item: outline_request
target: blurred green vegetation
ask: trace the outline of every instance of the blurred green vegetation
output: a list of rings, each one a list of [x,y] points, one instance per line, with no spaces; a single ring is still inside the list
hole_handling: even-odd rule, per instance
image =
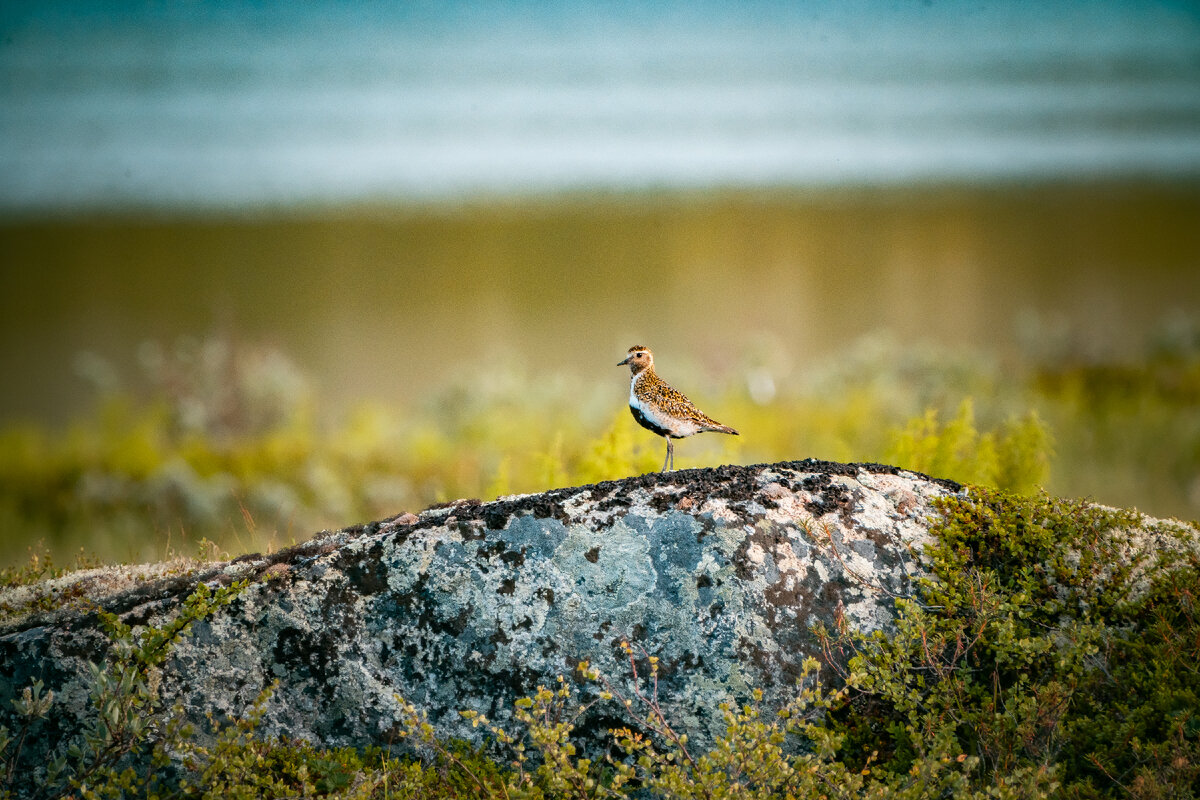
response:
[[[64,429],[14,424],[0,430],[0,564],[29,564],[31,551],[45,564],[69,562],[79,551],[107,560],[153,560],[193,551],[202,541],[229,553],[278,549],[320,530],[398,514],[460,497],[491,498],[644,473],[661,466],[664,442],[638,427],[625,409],[626,372],[617,369],[589,384],[510,366],[464,370],[470,377],[420,404],[387,406],[366,402],[333,419],[307,377],[279,349],[223,340],[182,339],[169,345],[145,343],[138,352],[139,373],[122,376],[94,355],[81,358],[78,367],[94,388],[93,408]],[[768,369],[769,359],[751,359],[716,383],[700,374],[663,372],[710,414],[740,429],[741,437],[698,436],[677,444],[677,468],[815,458],[843,461],[881,461],[947,478],[1024,493],[1041,486],[1053,494],[1085,497],[1158,515],[1195,518],[1200,507],[1200,323],[1183,319],[1149,342],[1136,361],[1039,354],[1017,358],[907,346],[886,337],[865,338],[801,374]]]

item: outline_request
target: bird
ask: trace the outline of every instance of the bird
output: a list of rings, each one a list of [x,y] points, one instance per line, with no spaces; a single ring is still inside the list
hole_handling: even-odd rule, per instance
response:
[[[629,404],[632,415],[640,425],[665,439],[667,444],[666,458],[661,472],[673,470],[673,439],[683,438],[702,432],[719,432],[739,436],[738,431],[718,422],[697,409],[686,396],[663,381],[655,372],[653,354],[649,348],[637,344],[627,350],[627,357],[616,366],[629,366],[631,374]]]

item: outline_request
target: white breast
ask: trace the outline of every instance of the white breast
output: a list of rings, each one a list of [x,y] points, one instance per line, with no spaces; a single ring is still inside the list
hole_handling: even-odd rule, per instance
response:
[[[639,378],[645,373],[640,373],[631,376],[630,387],[630,397],[629,402],[630,406],[638,408],[645,413],[644,408],[641,403],[636,394],[636,388]]]

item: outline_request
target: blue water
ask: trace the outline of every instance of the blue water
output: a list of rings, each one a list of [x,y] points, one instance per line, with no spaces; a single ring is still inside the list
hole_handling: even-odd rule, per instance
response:
[[[0,10],[0,210],[25,211],[152,206],[226,208],[598,190],[676,189],[1115,176],[1200,176],[1200,11],[1195,4],[1135,2],[914,2],[468,3],[210,2],[13,3]]]

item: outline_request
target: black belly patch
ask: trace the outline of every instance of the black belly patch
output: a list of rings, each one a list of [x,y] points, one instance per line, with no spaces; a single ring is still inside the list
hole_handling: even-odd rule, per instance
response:
[[[630,406],[631,413],[636,421],[642,426],[660,436],[671,436],[670,432],[666,429],[654,423],[639,409],[633,406]],[[681,437],[672,437],[675,438],[683,438]]]

